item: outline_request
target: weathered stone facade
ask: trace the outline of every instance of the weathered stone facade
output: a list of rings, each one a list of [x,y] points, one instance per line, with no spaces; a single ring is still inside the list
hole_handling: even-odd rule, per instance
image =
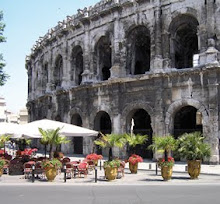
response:
[[[219,163],[219,131],[220,125],[219,106],[220,92],[219,87],[220,73],[219,56],[220,44],[220,0],[104,0],[91,7],[79,10],[77,15],[71,16],[53,28],[43,37],[39,39],[26,60],[26,67],[28,71],[28,101],[27,105],[29,113],[30,121],[45,118],[55,119],[108,133],[112,132],[116,133],[129,132],[132,117],[135,122],[134,132],[149,134],[149,144],[153,135],[174,134],[176,138],[180,133],[198,130],[203,132],[207,142],[212,145],[212,155],[210,162]],[[83,138],[83,154],[92,152],[92,138]],[[125,151],[115,151],[116,155],[123,156]],[[151,152],[144,150],[148,158],[152,158]],[[70,145],[67,151],[73,151]]]

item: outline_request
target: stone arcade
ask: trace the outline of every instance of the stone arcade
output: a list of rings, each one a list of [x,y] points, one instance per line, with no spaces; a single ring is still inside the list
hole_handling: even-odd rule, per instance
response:
[[[206,142],[211,143],[212,151],[211,163],[219,163],[219,133],[220,125],[219,106],[220,92],[219,87],[220,73],[219,56],[220,44],[220,0],[103,0],[92,7],[85,8],[73,16],[69,16],[55,27],[50,29],[44,37],[40,37],[32,49],[31,54],[26,59],[26,66],[28,73],[28,101],[27,106],[29,114],[29,121],[45,118],[49,118],[97,130],[106,133],[117,133],[130,132],[131,118],[135,119],[134,133],[149,134],[149,140],[147,144],[138,148],[138,153],[147,158],[151,159],[157,156],[145,148],[152,142],[152,135],[159,135],[172,134],[177,138],[180,134],[197,130],[202,132],[206,138]],[[94,138],[79,138],[73,138],[73,144],[61,148],[66,152],[89,154],[93,148],[92,142]],[[120,151],[114,149],[115,154],[119,156],[126,156],[126,150]]]

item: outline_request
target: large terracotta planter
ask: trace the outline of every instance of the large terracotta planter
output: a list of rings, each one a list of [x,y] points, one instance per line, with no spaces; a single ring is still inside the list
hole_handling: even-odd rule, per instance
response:
[[[188,162],[187,160],[188,166],[188,174],[190,175],[191,179],[197,179],[200,173],[201,167],[201,160],[189,160]]]
[[[119,168],[115,167],[106,167],[105,170],[105,176],[108,181],[115,180],[117,176],[117,169]]]
[[[46,176],[48,180],[49,182],[50,180],[50,182],[54,180],[57,174],[57,169],[55,168],[48,168],[47,170],[46,168],[45,174],[46,172]]]
[[[138,163],[134,164],[133,164],[129,162],[129,168],[132,174],[136,174],[137,172],[138,167]]]
[[[2,176],[3,172],[3,168],[0,168],[0,178]]]
[[[161,166],[161,174],[165,182],[166,181],[167,181],[171,179],[172,175],[173,167],[171,166]]]

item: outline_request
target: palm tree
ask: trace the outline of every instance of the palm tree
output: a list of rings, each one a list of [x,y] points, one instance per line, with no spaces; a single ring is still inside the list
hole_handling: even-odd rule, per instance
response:
[[[205,138],[204,138],[200,132],[193,132],[191,133],[186,133],[179,137],[177,141],[178,147],[178,152],[182,158],[186,158],[188,160],[201,160],[205,157],[210,157],[211,153],[211,149],[209,144],[203,142]]]
[[[40,133],[41,133],[42,137],[40,140],[40,142],[43,146],[44,144],[44,148],[45,158],[46,160],[47,147],[49,143],[49,140],[47,132],[41,129],[39,129]]]
[[[125,135],[119,134],[109,134],[103,135],[102,133],[102,136],[93,142],[95,143],[95,144],[100,146],[104,148],[106,147],[109,148],[109,156],[108,160],[111,161],[112,161],[113,156],[112,152],[112,148],[116,146],[117,147],[121,148],[126,144],[126,140],[124,136]]]
[[[70,142],[72,140],[69,140],[64,136],[59,135],[59,136],[55,138],[54,143],[56,147],[56,153],[58,151],[59,145],[64,144],[66,144]]]
[[[59,132],[60,128],[58,128],[54,130],[55,129],[44,130],[41,128],[39,128],[39,132],[40,132],[42,136],[42,141],[40,142],[43,142],[45,146],[45,152],[46,154],[46,149],[47,145],[50,145],[49,154],[49,158],[52,159],[53,157],[53,147],[55,143],[55,142],[60,135]]]
[[[168,161],[168,154],[170,154],[172,150],[175,150],[176,146],[176,141],[173,136],[169,135],[161,137],[159,136],[154,136],[153,139],[153,144],[149,146],[149,148],[154,150],[155,151],[163,152],[164,153],[164,157],[165,161]]]
[[[148,137],[147,135],[133,134],[125,134],[124,136],[130,148],[129,152],[135,153],[135,147],[138,145],[144,144],[147,141]]]

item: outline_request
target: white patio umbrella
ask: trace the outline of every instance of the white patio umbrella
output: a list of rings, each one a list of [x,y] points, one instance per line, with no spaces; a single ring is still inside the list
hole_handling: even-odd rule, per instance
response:
[[[0,135],[13,135],[18,128],[19,126],[19,124],[13,123],[1,122],[0,125]]]
[[[17,132],[17,136],[19,137],[39,138],[42,136],[41,135],[39,131],[39,128],[41,128],[45,130],[55,129],[59,127],[60,129],[59,133],[65,136],[79,137],[83,136],[84,137],[93,136],[97,136],[99,132],[85,128],[70,124],[56,121],[47,119],[41,119],[43,120],[39,120],[28,123],[20,126],[18,131]]]

